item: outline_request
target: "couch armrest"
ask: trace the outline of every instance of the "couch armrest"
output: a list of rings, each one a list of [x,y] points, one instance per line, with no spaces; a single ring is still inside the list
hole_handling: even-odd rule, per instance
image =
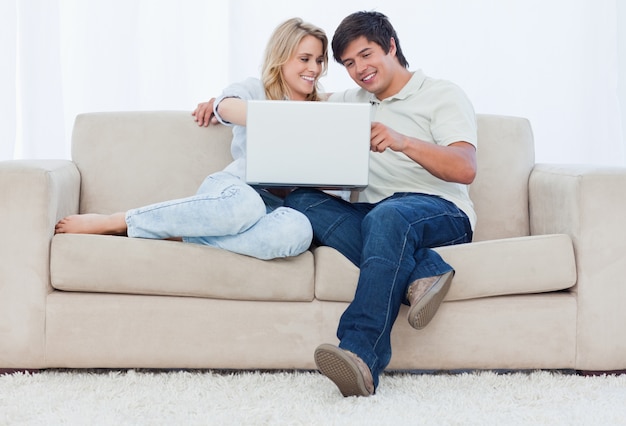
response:
[[[530,178],[529,195],[531,234],[566,233],[572,238],[576,258],[578,314],[577,332],[578,337],[576,366],[582,370],[609,370],[626,368],[626,310],[623,305],[626,300],[626,227],[623,220],[626,209],[626,168],[608,167],[539,164],[535,167]]]
[[[0,260],[0,368],[38,368],[44,365],[45,300],[51,290],[49,276],[49,249],[55,223],[63,216],[77,212],[80,187],[80,175],[73,163],[66,160],[17,160],[0,162]]]

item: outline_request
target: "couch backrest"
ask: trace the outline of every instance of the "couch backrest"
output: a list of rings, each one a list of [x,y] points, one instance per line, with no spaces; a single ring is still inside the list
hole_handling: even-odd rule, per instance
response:
[[[173,111],[143,112],[114,112],[82,114],[76,118],[72,138],[72,158],[81,173],[80,212],[112,213],[161,201],[193,195],[203,180],[207,175],[224,167],[232,160],[230,153],[231,128],[223,126],[198,127],[189,112]]]
[[[528,185],[529,177],[535,162],[533,134],[529,121],[524,118],[494,115],[478,114],[478,146],[477,155],[478,169],[476,178],[470,187],[470,195],[473,200],[478,219],[473,241],[488,240],[529,235]]]
[[[80,212],[111,213],[160,201],[193,195],[206,175],[221,169],[231,161],[230,149],[231,129],[224,126],[199,127],[188,112],[172,111],[152,112],[114,112],[82,114],[77,117],[73,131],[72,156],[81,174]],[[523,118],[478,114],[478,175],[469,189],[479,218],[474,241],[529,235],[528,205],[528,179],[534,164],[534,148],[532,132],[529,121]]]

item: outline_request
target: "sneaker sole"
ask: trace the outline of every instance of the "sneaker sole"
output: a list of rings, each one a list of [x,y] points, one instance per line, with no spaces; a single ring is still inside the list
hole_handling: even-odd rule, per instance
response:
[[[334,382],[344,397],[353,396],[371,396],[370,392],[366,388],[362,374],[358,367],[350,357],[341,349],[333,345],[325,344],[318,347],[315,351],[314,356],[315,362],[320,372]]]
[[[408,323],[414,328],[420,330],[426,327],[435,315],[439,308],[450,287],[452,279],[454,275],[454,271],[450,271],[442,276],[431,288],[418,303],[413,306],[411,306],[408,315]]]

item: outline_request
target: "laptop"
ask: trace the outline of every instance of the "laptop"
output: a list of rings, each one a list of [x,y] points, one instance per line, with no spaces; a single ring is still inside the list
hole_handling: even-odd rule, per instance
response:
[[[363,189],[368,183],[370,140],[370,103],[313,102],[297,101],[269,101],[247,101],[247,143],[246,180],[248,184],[271,187],[316,187],[326,189]]]

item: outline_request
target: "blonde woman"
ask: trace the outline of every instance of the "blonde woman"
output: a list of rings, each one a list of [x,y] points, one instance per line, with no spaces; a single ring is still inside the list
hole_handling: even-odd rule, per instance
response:
[[[253,188],[245,183],[246,131],[246,106],[248,100],[278,100],[319,101],[318,80],[326,72],[328,63],[328,42],[325,31],[298,18],[292,18],[279,25],[273,33],[266,48],[261,79],[251,78],[226,88],[220,97],[216,99],[212,113],[221,122],[232,127],[233,136],[231,151],[234,161],[223,170],[207,177],[194,196],[155,204],[109,215],[89,214],[68,216],[57,223],[55,233],[125,234],[130,237],[162,239],[180,239],[184,242],[208,245],[263,259],[268,259],[298,255],[308,248],[312,239],[312,230],[308,219],[298,211],[282,206],[282,200],[261,188]],[[203,107],[201,103],[193,114],[197,120]]]

